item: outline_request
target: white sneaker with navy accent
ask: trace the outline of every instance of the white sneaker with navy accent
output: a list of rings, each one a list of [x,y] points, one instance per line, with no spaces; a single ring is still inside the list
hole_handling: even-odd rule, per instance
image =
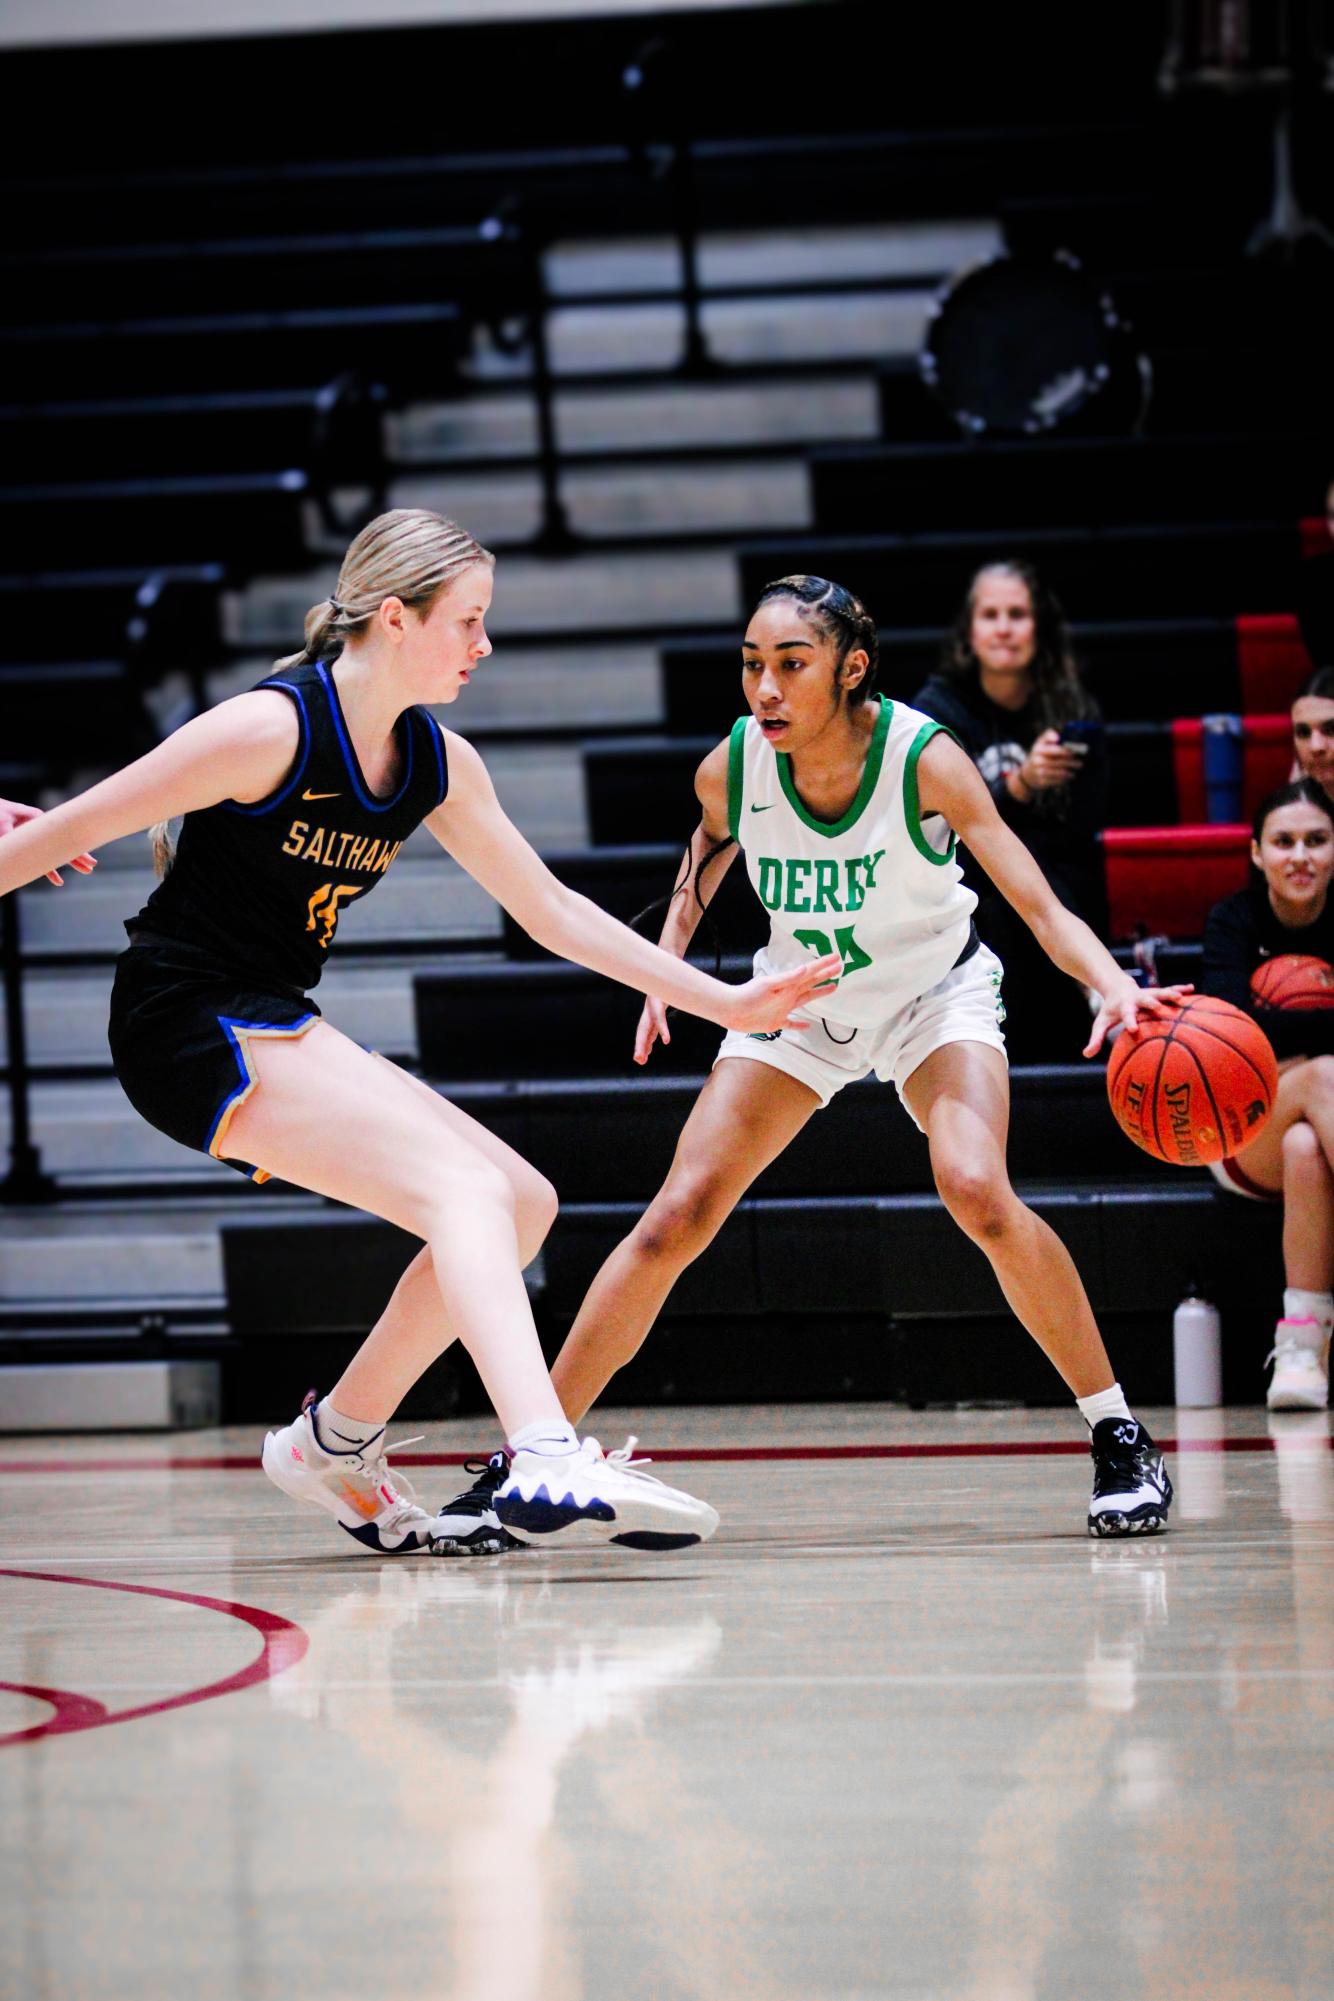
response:
[[[1134,1419],[1108,1417],[1097,1422],[1090,1441],[1094,1465],[1094,1481],[1088,1516],[1088,1533],[1101,1537],[1123,1537],[1164,1532],[1174,1491],[1161,1454],[1147,1431]]]
[[[328,1511],[359,1547],[372,1554],[396,1555],[413,1553],[425,1547],[432,1518],[417,1502],[409,1482],[390,1473],[382,1431],[370,1445],[347,1452],[329,1452],[317,1438],[311,1410],[317,1400],[314,1391],[307,1398],[297,1419],[291,1425],[266,1435],[262,1458],[263,1471],[288,1496]],[[400,1446],[418,1441],[402,1440]]]
[[[632,1436],[625,1447],[605,1455],[595,1438],[586,1438],[576,1452],[546,1456],[525,1450],[515,1453],[507,1479],[496,1490],[493,1505],[498,1522],[520,1541],[532,1544],[588,1545],[609,1543],[638,1550],[673,1550],[709,1539],[720,1519],[711,1506],[641,1471],[648,1462],[631,1458],[636,1441]]]
[[[1268,1408],[1272,1410],[1324,1410],[1328,1404],[1328,1376],[1327,1372],[1328,1336],[1321,1323],[1312,1317],[1297,1319],[1279,1319],[1275,1332],[1275,1343],[1267,1360],[1275,1365],[1267,1394]]]

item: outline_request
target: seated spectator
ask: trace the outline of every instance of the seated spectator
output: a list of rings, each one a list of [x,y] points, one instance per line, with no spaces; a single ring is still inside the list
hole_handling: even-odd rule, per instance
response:
[[[1334,667],[1324,667],[1316,670],[1307,680],[1293,703],[1291,712],[1294,746],[1294,765],[1291,775],[1294,780],[1304,776],[1310,779],[1334,800]]]
[[[1024,842],[1061,901],[1105,937],[1107,924],[1104,866],[1098,837],[1105,820],[1107,787],[1104,736],[1097,707],[1080,680],[1061,607],[1028,563],[1003,560],[976,573],[944,648],[939,669],[913,698],[913,705],[951,728],[985,777],[1002,817]],[[967,880],[978,893],[977,930],[1006,966],[1007,1041],[1016,1060],[1075,1060],[1087,1039],[1088,1022],[1075,987],[1057,973],[1021,920],[961,849]]]
[[[1262,1024],[1279,1060],[1280,1082],[1273,1115],[1257,1139],[1210,1169],[1222,1187],[1241,1196],[1284,1203],[1283,1247],[1286,1291],[1270,1360],[1275,1364],[1267,1398],[1271,1409],[1325,1408],[1328,1400],[1328,1354],[1334,1307],[1334,1009],[1275,1009],[1259,1005],[1250,992],[1251,975],[1264,960],[1287,954],[1310,955],[1334,964],[1334,906],[1329,895],[1334,868],[1334,810],[1321,788],[1304,778],[1279,788],[1263,801],[1254,819],[1251,884],[1215,905],[1205,925],[1202,990],[1242,1007]]]

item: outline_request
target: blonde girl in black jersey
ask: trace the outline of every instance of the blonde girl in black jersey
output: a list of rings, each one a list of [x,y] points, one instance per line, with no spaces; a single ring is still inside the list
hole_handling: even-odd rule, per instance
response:
[[[521,1275],[556,1215],[556,1192],[525,1160],[429,1087],[340,1034],[292,981],[314,922],[332,935],[330,899],[359,834],[334,827],[334,809],[384,811],[415,787],[429,831],[544,947],[733,1029],[780,1030],[838,970],[830,959],[730,987],[649,944],[555,879],[501,810],[480,757],[462,738],[436,730],[423,705],[453,702],[492,650],[486,631],[495,560],[458,526],[421,510],[397,510],[373,520],[348,549],[334,596],[307,617],[305,648],[262,685],[191,721],[146,756],[53,811],[11,826],[0,841],[0,894],[16,889],[112,840],[184,815],[178,867],[222,909],[171,892],[172,875],[134,921],[112,1037],[124,1083],[148,1115],[171,1131],[182,1099],[193,1124],[176,1135],[231,1161],[382,1216],[423,1241],[383,1314],[328,1397],[267,1439],[264,1468],[284,1491],[327,1510],[362,1548],[392,1554],[425,1547],[431,1519],[385,1468],[385,1425],[411,1385],[454,1337],[471,1353],[514,1453],[497,1512],[519,1539],[601,1539],[653,1547],[700,1540],[717,1522],[711,1509],[575,1439],[543,1363]],[[338,841],[326,881],[327,843],[291,831],[325,816]],[[346,912],[382,879],[376,867]],[[186,1087],[171,1091],[173,1065]]]

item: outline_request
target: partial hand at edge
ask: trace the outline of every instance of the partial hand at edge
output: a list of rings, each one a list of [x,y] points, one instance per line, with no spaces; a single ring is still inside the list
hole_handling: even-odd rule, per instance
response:
[[[743,1033],[774,1033],[786,1028],[803,1028],[810,1023],[799,1011],[818,997],[828,995],[836,989],[843,970],[841,955],[830,954],[782,973],[757,977],[731,989],[732,999],[722,1025]]]
[[[0,798],[0,838],[31,821],[43,817],[42,809]],[[97,866],[96,858],[91,853],[84,853],[71,858],[67,865],[82,874],[90,874]],[[63,886],[63,878],[58,868],[47,872],[46,879],[57,886]]]

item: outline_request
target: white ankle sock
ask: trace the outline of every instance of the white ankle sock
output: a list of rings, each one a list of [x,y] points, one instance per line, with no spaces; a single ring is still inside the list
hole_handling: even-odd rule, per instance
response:
[[[578,1451],[579,1441],[574,1429],[566,1421],[549,1419],[532,1423],[515,1432],[508,1441],[510,1452],[528,1451],[544,1456],[555,1456]]]
[[[311,1409],[311,1417],[317,1441],[325,1451],[333,1455],[348,1455],[361,1452],[385,1431],[385,1424],[351,1418],[340,1412],[325,1398]]]
[[[1105,1418],[1118,1418],[1131,1419],[1132,1415],[1119,1383],[1115,1383],[1108,1389],[1083,1398],[1077,1398],[1078,1407],[1090,1429]]]
[[[1313,1291],[1288,1287],[1284,1293],[1284,1318],[1289,1320],[1314,1319],[1319,1322],[1323,1333],[1327,1334],[1334,1325],[1334,1294],[1328,1291]]]

